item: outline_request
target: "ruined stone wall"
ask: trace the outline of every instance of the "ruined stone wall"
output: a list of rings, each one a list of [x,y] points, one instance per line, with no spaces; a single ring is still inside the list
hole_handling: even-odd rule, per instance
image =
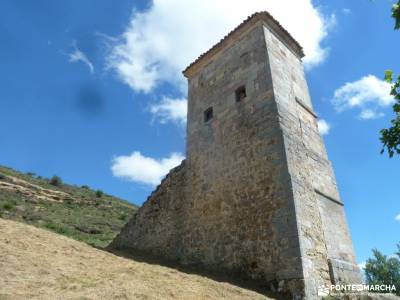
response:
[[[177,261],[181,254],[183,225],[187,217],[184,211],[185,198],[184,195],[186,182],[185,173],[185,160],[181,165],[171,170],[167,176],[149,197],[146,202],[142,205],[137,213],[133,216],[114,240],[109,247],[112,248],[130,248],[148,252],[156,256],[160,256]]]

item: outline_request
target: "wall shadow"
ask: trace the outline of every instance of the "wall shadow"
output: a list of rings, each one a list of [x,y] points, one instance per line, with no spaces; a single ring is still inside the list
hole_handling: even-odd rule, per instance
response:
[[[171,260],[156,256],[146,252],[134,249],[116,249],[108,247],[102,250],[124,258],[131,259],[136,261],[154,265],[159,265],[171,268],[184,273],[197,275],[208,278],[215,281],[228,283],[239,287],[253,291],[273,299],[281,300],[288,300],[292,298],[288,295],[284,295],[271,291],[271,287],[267,285],[265,281],[250,279],[243,277],[240,273],[228,272],[223,272],[216,270],[206,270],[203,266],[194,264],[188,265],[183,265],[176,261]]]

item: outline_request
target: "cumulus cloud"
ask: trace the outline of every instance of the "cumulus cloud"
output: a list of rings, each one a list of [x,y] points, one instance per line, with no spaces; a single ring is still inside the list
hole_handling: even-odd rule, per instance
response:
[[[318,129],[321,135],[325,135],[329,134],[330,128],[331,128],[330,124],[326,121],[322,119],[321,119],[319,120],[318,121]]]
[[[375,119],[380,118],[384,116],[384,113],[382,112],[378,112],[372,109],[366,109],[362,110],[359,116],[361,119],[366,120]]]
[[[398,214],[395,218],[395,220],[400,222],[400,214]]]
[[[169,171],[171,169],[179,165],[184,158],[180,153],[172,153],[169,157],[158,159],[144,156],[139,152],[134,152],[130,155],[126,156],[118,156],[113,159],[112,166],[112,172],[114,176],[126,179],[135,182],[155,186],[160,183],[162,179]]]
[[[318,8],[313,5],[311,0],[271,0],[267,1],[263,0],[233,1],[229,0],[153,0],[150,8],[144,11],[134,11],[129,24],[122,35],[114,41],[113,47],[107,60],[109,68],[113,69],[122,81],[136,91],[148,93],[161,83],[167,82],[183,89],[185,84],[181,71],[201,54],[207,50],[252,13],[267,10],[297,39],[304,48],[306,56],[304,60],[306,68],[320,63],[326,58],[327,50],[321,44],[335,20],[334,16],[324,16]]]
[[[184,125],[186,123],[187,115],[187,100],[184,98],[172,99],[174,98],[164,97],[160,103],[152,105],[149,110],[160,123],[166,123],[170,121]]]
[[[350,14],[351,14],[351,9],[347,8],[343,8],[342,10],[343,14],[347,15]]]
[[[93,73],[94,71],[94,67],[92,63],[89,59],[86,54],[79,49],[75,41],[73,43],[73,48],[74,48],[73,52],[72,52],[68,54],[69,58],[69,62],[73,63],[76,62],[82,62],[87,65],[90,71],[90,73]]]
[[[371,119],[375,119],[383,116],[383,113],[378,110],[393,104],[394,100],[390,93],[390,84],[372,75],[367,75],[356,81],[348,82],[336,90],[335,90],[332,102],[339,113],[345,110],[357,108],[361,110],[359,117],[364,120]]]

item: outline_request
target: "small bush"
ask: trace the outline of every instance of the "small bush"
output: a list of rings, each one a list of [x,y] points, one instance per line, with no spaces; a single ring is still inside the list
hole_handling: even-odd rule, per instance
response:
[[[0,173],[0,180],[5,180],[6,178],[6,176]]]
[[[73,227],[79,231],[88,234],[101,234],[102,232],[101,230],[93,227],[93,228],[86,225],[76,225]]]
[[[52,177],[49,182],[51,185],[56,186],[58,187],[62,185],[62,180],[58,175],[57,177],[56,175]]]
[[[63,225],[51,222],[49,222],[44,225],[47,229],[48,229],[52,231],[57,233],[62,234],[68,235],[70,232],[70,230],[66,227],[63,226]]]
[[[100,190],[97,190],[96,193],[96,197],[101,198],[104,194],[104,192]]]
[[[65,197],[67,198],[64,198],[63,202],[65,203],[69,206],[73,205],[74,203],[74,199],[69,197]]]
[[[33,172],[27,172],[26,175],[32,177],[36,176],[37,175]]]
[[[120,220],[125,221],[127,219],[127,215],[121,215],[117,218]]]
[[[40,215],[38,213],[30,211],[26,211],[28,212],[25,212],[22,216],[23,219],[29,222],[34,222],[38,221],[42,219]]]
[[[3,204],[3,208],[6,210],[11,210],[14,206],[15,205],[9,202],[7,202]]]
[[[90,189],[88,185],[82,185],[81,188],[86,189]]]

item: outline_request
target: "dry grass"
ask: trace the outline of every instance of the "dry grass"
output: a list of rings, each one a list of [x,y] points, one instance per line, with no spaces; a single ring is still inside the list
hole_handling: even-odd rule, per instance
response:
[[[20,223],[0,218],[0,299],[131,299],[230,299],[270,299],[260,294],[225,283],[217,282],[202,276],[183,273],[171,268],[139,262],[123,258],[91,247],[85,244],[51,232]]]

